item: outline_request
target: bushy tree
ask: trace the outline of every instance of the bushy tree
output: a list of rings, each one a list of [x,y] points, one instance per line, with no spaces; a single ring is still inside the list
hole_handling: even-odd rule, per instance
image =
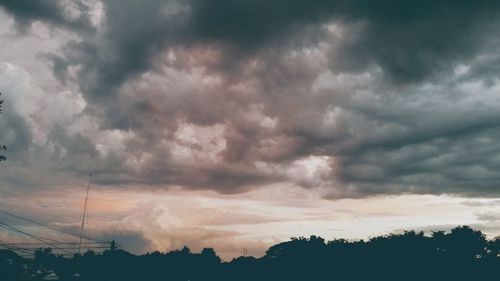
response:
[[[374,237],[368,240],[350,241],[343,239],[328,241],[316,236],[294,238],[270,247],[263,257],[240,256],[230,261],[222,261],[213,249],[205,248],[199,253],[193,252],[187,247],[166,253],[158,252],[142,255],[135,255],[120,249],[108,250],[103,253],[88,252],[80,258],[80,281],[154,281],[158,280],[181,281],[189,280],[194,281],[250,281],[261,280],[265,281],[344,280],[383,280],[387,281],[414,280],[455,280],[497,280],[500,275],[500,238],[489,240],[479,231],[466,226],[461,226],[448,231],[436,231],[427,235],[422,232],[411,231]],[[5,251],[0,251],[0,281],[44,280],[52,272],[56,273],[60,280],[74,281],[76,259],[66,258],[53,253],[50,249],[41,249],[36,251],[35,258],[27,260]]]

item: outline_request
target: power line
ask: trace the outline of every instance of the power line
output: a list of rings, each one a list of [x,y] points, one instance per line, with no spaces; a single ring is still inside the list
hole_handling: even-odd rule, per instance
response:
[[[35,245],[29,244],[15,243],[9,243],[1,241],[0,242],[0,246],[6,246],[25,249],[36,250],[40,249],[42,248],[37,246],[41,246],[41,244]],[[74,250],[78,249],[77,245],[69,245],[67,246],[60,246],[56,249],[63,250],[61,249],[70,250],[70,249]],[[109,249],[109,246],[86,246],[83,248],[89,250],[94,249]]]
[[[0,241],[0,247],[2,247],[8,250],[15,251],[17,255],[19,251],[20,252],[26,254],[33,255],[35,252],[35,250],[22,248],[23,247],[17,247],[9,243],[3,242],[5,241]]]
[[[18,215],[12,213],[8,211],[0,209],[0,213],[2,213],[21,220],[46,228],[54,231],[68,235],[75,237],[80,238],[80,236],[73,233],[69,232],[59,229],[49,226],[45,224],[40,223],[30,219],[22,217]],[[86,240],[97,241],[96,239],[93,239],[89,237],[84,237],[82,238]]]
[[[2,227],[15,232],[19,232],[18,229],[16,229],[13,227],[4,223],[0,222],[0,228],[1,227]],[[58,243],[59,241],[51,238],[45,237],[41,237],[36,235],[30,234],[40,239],[45,240],[47,240],[51,242],[52,243]],[[7,226],[2,226],[1,224],[3,224]],[[46,244],[45,243],[46,241],[42,243]],[[21,233],[24,234],[26,233]]]
[[[1,243],[0,242],[0,246],[6,246],[14,248],[22,249],[27,250],[34,250],[43,249],[40,247],[19,247],[14,245]],[[84,247],[83,249],[89,250],[98,249],[109,249],[109,247],[107,246],[98,246],[94,247]],[[78,247],[58,247],[57,250],[74,250],[78,249]]]
[[[35,254],[35,251],[25,249],[16,247],[11,247],[7,245],[0,245],[0,247],[6,248],[3,250],[8,250],[12,251],[19,252],[26,254]]]
[[[46,244],[41,242],[37,243],[27,242],[8,243],[0,240],[0,247],[8,247],[13,250],[18,249],[22,249],[26,250],[33,251],[40,249]],[[102,253],[111,246],[106,245],[113,242],[82,242],[81,249],[84,250],[91,250],[96,253]],[[70,242],[53,242],[52,245],[59,245],[55,250],[77,250],[80,243]]]
[[[6,250],[11,251],[18,255],[21,253],[25,255],[33,256],[35,253],[35,252],[27,250],[20,248],[15,248],[7,246],[1,245],[0,246],[1,247],[5,248],[2,250]]]
[[[46,241],[39,237],[15,228],[5,223],[0,221],[0,227],[10,230],[14,232],[20,233],[30,237],[43,243],[55,249],[59,249],[59,247],[51,243]],[[70,254],[75,254],[63,249],[62,250],[62,251]]]
[[[8,250],[17,251],[27,254],[34,254],[35,252],[35,250],[22,248],[20,247],[11,246],[10,244],[6,243],[0,243],[0,247],[2,247]]]
[[[103,241],[101,242],[82,242],[82,245],[90,245],[94,244],[97,245],[108,244],[111,242],[107,241]],[[58,245],[77,245],[80,243],[76,242],[55,242],[51,244]],[[10,243],[8,244],[15,245],[43,245],[46,243],[25,243],[19,242],[21,243]]]
[[[17,247],[14,245],[9,244],[3,245],[3,243],[0,243],[0,246],[7,246],[12,247],[29,250],[37,250],[42,248],[40,247]],[[109,249],[109,246],[95,246],[93,247],[84,247],[83,249],[89,250],[96,249]],[[77,247],[59,247],[56,249],[61,250],[74,250],[79,248]]]
[[[42,242],[42,244],[46,244],[48,242],[44,240],[48,240],[52,242],[49,243],[59,243],[59,241],[58,240],[50,239],[52,238],[43,237],[31,234],[20,230],[12,226],[7,224],[8,223],[2,222],[0,220],[0,227],[2,227],[8,230],[19,233],[27,235],[33,238],[33,237],[37,237],[35,239]],[[39,240],[40,239],[42,240]]]

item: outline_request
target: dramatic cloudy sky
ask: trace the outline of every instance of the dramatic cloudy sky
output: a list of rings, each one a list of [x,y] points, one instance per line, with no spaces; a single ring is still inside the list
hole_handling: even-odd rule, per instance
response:
[[[500,234],[500,12],[500,1],[321,0],[151,0],[145,1],[123,0],[0,0],[0,90],[6,105],[0,117],[0,143],[8,145],[7,162],[0,163],[0,208],[73,232],[78,224],[88,173],[92,173],[89,232],[96,237],[117,239],[126,249],[139,253],[152,250],[171,250],[187,244],[195,250],[211,246],[226,259],[242,253],[242,247],[259,256],[270,245],[293,236],[316,234],[326,237],[363,238],[408,228],[435,229],[467,224],[480,228],[491,237]],[[56,235],[25,225],[17,225],[47,235]],[[13,234],[0,233],[0,237],[14,239]]]

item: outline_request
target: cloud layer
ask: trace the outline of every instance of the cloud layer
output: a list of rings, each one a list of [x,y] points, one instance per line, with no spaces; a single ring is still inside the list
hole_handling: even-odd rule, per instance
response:
[[[0,120],[1,141],[9,146],[9,161],[1,168],[9,174],[1,180],[14,186],[27,187],[64,184],[75,181],[91,169],[97,183],[103,186],[181,187],[188,189],[210,189],[222,193],[237,193],[274,184],[321,189],[326,198],[359,197],[400,193],[460,194],[470,196],[498,196],[500,151],[497,141],[500,131],[499,39],[495,31],[499,27],[500,7],[499,1],[302,1],[202,1],[89,1],[42,1],[33,6],[21,1],[2,1],[1,21],[15,30],[2,29],[4,43],[16,46],[50,39],[53,45],[32,44],[29,52],[14,48],[1,52],[0,88],[5,94],[6,106]]]

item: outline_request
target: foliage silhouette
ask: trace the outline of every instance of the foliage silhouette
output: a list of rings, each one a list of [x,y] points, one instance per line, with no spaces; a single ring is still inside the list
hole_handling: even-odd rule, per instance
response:
[[[342,239],[327,241],[317,236],[293,238],[289,241],[277,244],[269,248],[263,257],[259,258],[243,256],[236,258],[229,262],[223,262],[211,248],[205,248],[199,253],[192,253],[188,247],[166,253],[154,252],[138,256],[122,250],[110,250],[100,254],[88,251],[80,259],[82,281],[173,280],[212,280],[217,281],[244,280],[488,280],[500,275],[500,238],[487,240],[481,232],[465,226],[455,228],[448,232],[437,231],[425,236],[423,232],[407,231],[402,233],[375,237],[367,241],[349,241]],[[6,281],[41,280],[50,272],[55,272],[61,280],[72,280],[75,258],[67,259],[53,254],[50,249],[41,249],[36,252],[34,260],[24,259],[9,251],[0,251],[0,280]]]

